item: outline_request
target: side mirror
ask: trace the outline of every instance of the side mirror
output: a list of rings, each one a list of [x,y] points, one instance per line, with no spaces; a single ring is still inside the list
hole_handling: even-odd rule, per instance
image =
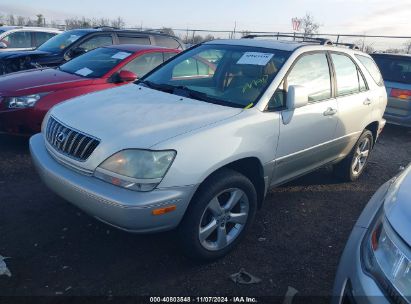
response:
[[[7,48],[7,44],[5,42],[1,41],[0,44],[0,49],[4,49]]]
[[[294,109],[302,107],[308,104],[308,94],[307,90],[304,86],[296,85],[290,85],[288,88],[286,103],[287,109],[290,110],[294,110]]]
[[[130,71],[126,70],[123,70],[119,72],[118,77],[119,81],[122,82],[130,82],[134,81],[138,79],[138,76],[134,73]]]
[[[64,56],[64,59],[67,61],[73,58],[83,54],[87,52],[86,51],[85,49],[80,47],[76,47],[66,52]]]

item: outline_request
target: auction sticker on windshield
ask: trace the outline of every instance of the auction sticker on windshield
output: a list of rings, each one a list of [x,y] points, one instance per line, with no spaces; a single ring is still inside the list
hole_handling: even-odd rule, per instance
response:
[[[237,64],[261,65],[264,66],[270,61],[270,59],[275,55],[271,53],[249,52],[245,52],[242,56],[237,62]]]
[[[86,67],[84,68],[83,68],[79,70],[78,70],[74,73],[82,76],[86,76],[94,72],[90,69]]]
[[[111,58],[115,59],[119,59],[121,60],[126,58],[131,55],[131,53],[125,52],[118,52],[111,57]]]

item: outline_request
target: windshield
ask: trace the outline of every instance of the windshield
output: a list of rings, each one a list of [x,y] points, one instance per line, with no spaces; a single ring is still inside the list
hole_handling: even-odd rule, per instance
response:
[[[59,69],[65,72],[89,78],[98,78],[103,76],[121,62],[133,53],[113,48],[99,48],[88,52],[71,60],[64,64],[59,67]]]
[[[57,53],[64,49],[71,44],[86,34],[87,34],[87,31],[79,30],[71,30],[73,31],[68,31],[61,34],[55,36],[48,40],[39,47],[38,50],[44,51],[52,53]]]
[[[411,58],[396,56],[373,56],[374,59],[381,71],[384,80],[387,81],[411,84]]]
[[[234,107],[252,107],[259,99],[289,56],[291,52],[264,48],[244,46],[209,44],[204,44],[188,51],[172,60],[162,67],[137,82],[152,88],[179,95],[184,95],[191,98]]]

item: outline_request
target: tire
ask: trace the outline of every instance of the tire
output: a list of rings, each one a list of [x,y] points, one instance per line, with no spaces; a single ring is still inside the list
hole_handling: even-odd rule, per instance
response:
[[[334,173],[344,181],[356,181],[361,175],[364,171],[368,162],[373,146],[374,141],[372,132],[366,129],[361,135],[353,148],[349,154],[340,162],[334,166]]]
[[[189,257],[198,260],[208,261],[217,259],[222,257],[232,250],[240,241],[248,230],[254,219],[257,208],[257,196],[255,188],[249,179],[243,175],[233,170],[224,168],[214,173],[202,183],[191,201],[184,217],[178,228],[179,240],[182,251]]]

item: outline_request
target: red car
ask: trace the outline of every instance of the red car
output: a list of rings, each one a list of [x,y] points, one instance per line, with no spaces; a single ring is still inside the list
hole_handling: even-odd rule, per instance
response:
[[[78,57],[56,68],[38,69],[9,74],[0,77],[0,133],[5,133],[17,135],[29,135],[40,131],[43,118],[49,109],[59,103],[77,96],[126,84],[137,79],[176,54],[179,50],[139,45],[115,45],[96,49]]]

